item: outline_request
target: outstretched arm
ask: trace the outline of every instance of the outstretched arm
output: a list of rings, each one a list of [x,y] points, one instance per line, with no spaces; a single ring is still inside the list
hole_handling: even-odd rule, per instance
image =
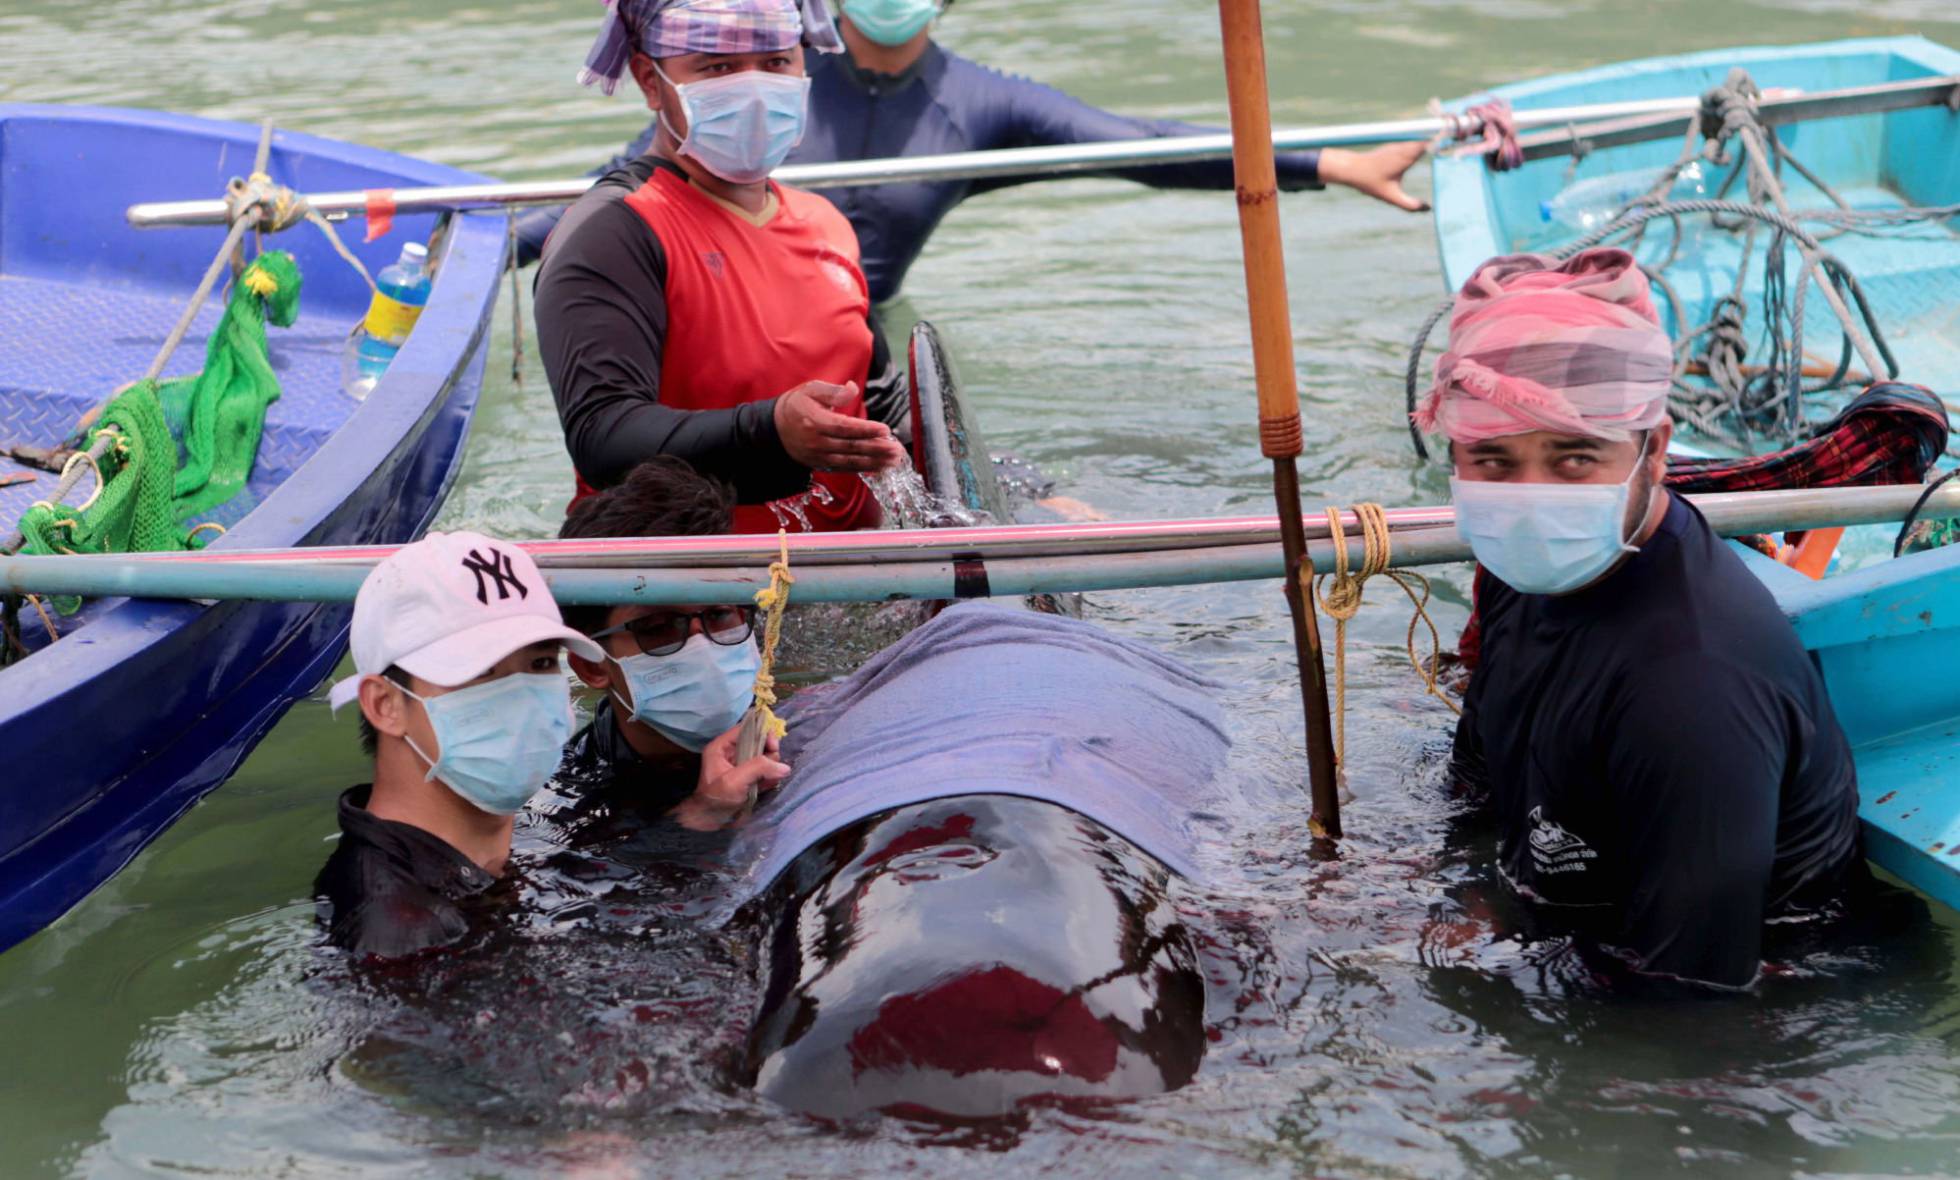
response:
[[[1017,77],[985,71],[997,84],[989,109],[995,133],[987,147],[1040,146],[1209,134],[1223,130],[1173,121],[1132,118],[1101,110],[1051,87]],[[1279,188],[1288,191],[1323,187],[1329,183],[1346,186],[1406,210],[1421,211],[1428,205],[1403,191],[1400,178],[1426,153],[1426,144],[1393,144],[1365,152],[1337,149],[1277,153],[1276,160]],[[1106,174],[1158,187],[1228,190],[1235,184],[1232,160],[1222,159],[1111,170]],[[1031,179],[1027,177],[975,182],[975,192]]]

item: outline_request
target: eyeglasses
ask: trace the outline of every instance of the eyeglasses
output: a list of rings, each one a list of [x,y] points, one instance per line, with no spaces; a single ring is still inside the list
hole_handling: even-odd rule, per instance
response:
[[[590,638],[598,641],[623,630],[633,637],[642,653],[652,656],[663,656],[678,652],[686,643],[692,631],[692,622],[699,620],[702,631],[711,642],[726,646],[735,646],[750,639],[754,631],[755,608],[744,606],[711,606],[697,612],[679,612],[639,617],[622,624],[592,633]]]

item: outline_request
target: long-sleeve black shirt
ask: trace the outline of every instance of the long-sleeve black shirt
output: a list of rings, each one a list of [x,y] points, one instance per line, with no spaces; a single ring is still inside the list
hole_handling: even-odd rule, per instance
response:
[[[776,429],[774,397],[710,411],[682,409],[660,403],[662,353],[669,329],[666,254],[656,234],[624,201],[659,169],[675,166],[652,156],[639,156],[604,177],[567,211],[534,282],[534,309],[540,350],[575,469],[593,487],[609,487],[640,463],[657,455],[673,455],[732,485],[742,503],[758,503],[798,493],[808,486],[811,472],[787,455]],[[873,311],[870,321],[873,354],[863,381],[867,414],[899,426],[906,406],[897,369]]]
[[[1685,500],[1674,497],[1659,531],[1624,565],[1591,587],[1563,596],[1522,594],[1489,577],[1479,587],[1484,643],[1456,734],[1456,772],[1469,786],[1487,789],[1501,830],[1498,864],[1509,883],[1548,914],[1558,914],[1645,973],[1728,987],[1746,986],[1758,975],[1764,920],[1829,901],[1863,870],[1854,766],[1819,674],[1768,591]]]

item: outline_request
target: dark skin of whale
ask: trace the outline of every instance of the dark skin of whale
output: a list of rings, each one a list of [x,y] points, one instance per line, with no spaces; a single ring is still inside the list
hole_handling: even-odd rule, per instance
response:
[[[1052,803],[990,794],[937,800],[887,812],[839,832],[803,853],[764,896],[763,996],[750,1039],[746,1081],[768,1098],[806,1114],[841,1119],[873,1112],[968,1121],[1007,1115],[1026,1104],[1094,1102],[1152,1095],[1181,1087],[1195,1076],[1205,1051],[1204,987],[1190,933],[1168,900],[1169,873],[1159,862],[1093,821]]]

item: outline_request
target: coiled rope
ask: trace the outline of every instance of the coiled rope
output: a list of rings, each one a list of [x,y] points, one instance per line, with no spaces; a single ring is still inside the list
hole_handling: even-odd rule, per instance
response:
[[[1310,565],[1303,566],[1301,579],[1321,609],[1335,621],[1335,749],[1337,765],[1345,765],[1346,634],[1348,622],[1360,612],[1366,580],[1377,575],[1389,577],[1405,592],[1413,606],[1406,637],[1406,649],[1412,666],[1423,679],[1426,691],[1460,716],[1462,711],[1440,688],[1437,679],[1441,647],[1439,630],[1426,609],[1431,596],[1431,585],[1422,574],[1389,568],[1392,555],[1391,531],[1381,504],[1362,501],[1351,506],[1364,542],[1362,562],[1358,570],[1351,570],[1341,508],[1330,504],[1325,510],[1334,557],[1334,572],[1313,580]],[[1427,665],[1417,655],[1415,643],[1418,623],[1428,627],[1432,644]]]

